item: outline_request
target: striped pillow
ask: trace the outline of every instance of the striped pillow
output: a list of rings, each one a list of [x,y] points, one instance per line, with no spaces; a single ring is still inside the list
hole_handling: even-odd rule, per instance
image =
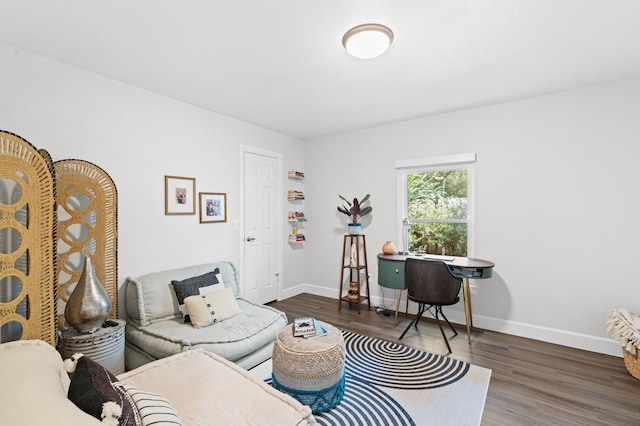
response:
[[[140,416],[142,426],[170,426],[183,425],[180,415],[170,402],[161,395],[151,392],[142,390],[127,384],[122,384],[122,386],[135,404]]]

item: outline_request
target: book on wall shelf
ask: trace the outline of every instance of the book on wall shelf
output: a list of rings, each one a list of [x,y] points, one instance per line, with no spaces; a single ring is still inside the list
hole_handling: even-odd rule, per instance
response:
[[[289,237],[288,242],[291,243],[301,243],[306,242],[306,239],[304,235],[299,233],[297,234],[290,234]]]
[[[304,214],[304,212],[293,211],[289,211],[288,214],[288,218],[289,222],[306,222],[307,220]]]
[[[288,178],[291,179],[304,179],[304,172],[296,171],[289,171],[288,174]]]
[[[305,198],[304,194],[302,191],[294,190],[288,190],[288,200],[304,200]]]

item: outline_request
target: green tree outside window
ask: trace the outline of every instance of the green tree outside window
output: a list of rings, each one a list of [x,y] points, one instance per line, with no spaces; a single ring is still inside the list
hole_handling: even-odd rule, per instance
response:
[[[408,248],[412,253],[446,255],[466,257],[467,253],[467,169],[455,169],[414,173],[407,174],[408,202],[408,217],[410,221],[408,229]]]

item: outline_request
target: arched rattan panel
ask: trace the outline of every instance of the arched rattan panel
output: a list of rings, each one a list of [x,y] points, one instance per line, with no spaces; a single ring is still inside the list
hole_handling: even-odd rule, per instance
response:
[[[84,263],[84,256],[89,255],[99,281],[106,289],[112,300],[112,318],[117,317],[117,192],[114,182],[104,170],[92,163],[80,160],[61,160],[54,162],[57,191],[58,239],[57,243],[58,265],[58,303],[57,310],[60,329],[66,328],[63,318],[65,305],[81,275]]]
[[[54,253],[55,243],[55,184],[50,168],[50,162],[31,144],[17,135],[0,130],[0,314],[1,342],[23,339],[41,339],[51,344],[56,345],[55,311],[56,269]]]

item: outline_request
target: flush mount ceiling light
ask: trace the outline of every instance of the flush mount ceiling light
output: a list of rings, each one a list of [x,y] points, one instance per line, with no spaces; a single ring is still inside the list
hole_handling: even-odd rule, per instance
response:
[[[394,38],[393,32],[387,27],[382,24],[363,24],[350,29],[344,35],[342,41],[344,47],[352,56],[363,59],[368,59],[376,57],[380,55],[386,51],[392,42]]]

